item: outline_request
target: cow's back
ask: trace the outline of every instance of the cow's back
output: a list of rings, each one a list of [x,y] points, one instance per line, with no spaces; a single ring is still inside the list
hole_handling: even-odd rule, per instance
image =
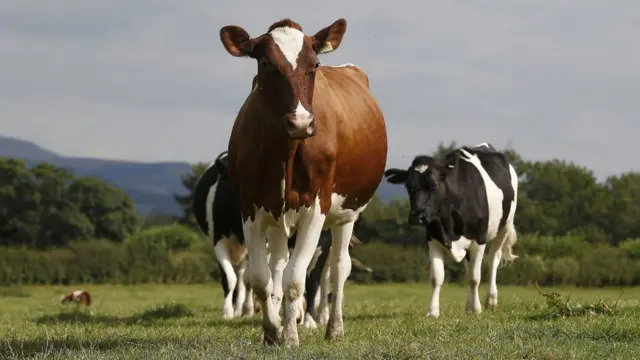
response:
[[[489,226],[489,219],[495,215],[489,212],[489,204],[497,199],[488,198],[491,191],[487,192],[487,187],[493,187],[494,183],[501,193],[502,200],[500,206],[499,221],[496,228],[487,231],[491,233],[503,228],[509,216],[513,214],[512,207],[514,207],[517,188],[517,180],[513,169],[504,153],[491,149],[462,147],[462,150],[473,155],[477,156],[482,168],[486,173],[493,184],[486,184],[478,168],[468,161],[463,161],[460,157],[465,155],[459,150],[454,151],[454,175],[451,179],[455,186],[462,195],[461,209],[466,220],[473,221],[484,217],[483,226]]]

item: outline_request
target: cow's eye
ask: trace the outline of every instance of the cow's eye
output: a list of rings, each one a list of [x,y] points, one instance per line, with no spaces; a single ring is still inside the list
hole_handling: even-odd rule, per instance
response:
[[[267,58],[263,58],[259,61],[259,65],[260,69],[267,70],[273,69],[274,67],[272,63]]]
[[[318,61],[308,72],[308,76],[312,77],[315,76],[315,73],[320,65],[320,64]]]

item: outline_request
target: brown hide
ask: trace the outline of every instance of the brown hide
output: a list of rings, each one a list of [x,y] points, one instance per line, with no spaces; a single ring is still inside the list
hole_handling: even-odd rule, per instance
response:
[[[315,195],[319,193],[322,213],[327,214],[331,205],[331,194],[336,193],[346,197],[343,208],[358,209],[370,200],[381,181],[386,164],[387,146],[386,128],[381,110],[369,90],[367,74],[355,66],[334,67],[322,66],[317,71],[312,105],[317,125],[316,135],[302,140],[291,140],[281,125],[282,119],[273,115],[268,98],[260,85],[253,89],[240,110],[233,127],[229,143],[229,180],[237,187],[244,221],[255,216],[254,206],[263,207],[277,218],[283,211],[281,182],[286,173],[285,209],[298,209],[302,206],[310,206]]]

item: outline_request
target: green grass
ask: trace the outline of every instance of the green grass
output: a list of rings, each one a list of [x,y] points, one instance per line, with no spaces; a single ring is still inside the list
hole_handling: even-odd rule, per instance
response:
[[[640,288],[626,289],[612,315],[586,315],[556,318],[544,298],[533,288],[499,286],[500,301],[498,310],[474,316],[465,313],[466,287],[459,285],[444,285],[441,295],[441,317],[436,320],[425,316],[431,290],[428,284],[378,285],[369,286],[348,284],[346,292],[345,317],[345,340],[337,343],[324,342],[324,326],[316,330],[299,329],[301,348],[291,350],[265,347],[259,341],[261,329],[258,317],[222,321],[220,308],[221,293],[219,284],[204,285],[84,286],[94,297],[93,309],[73,311],[74,305],[61,306],[58,298],[62,293],[81,287],[26,287],[0,289],[0,358],[95,359],[392,359],[596,359],[640,359]],[[621,294],[622,289],[541,288],[571,296],[571,304],[583,302],[596,303],[602,297],[611,307]],[[487,288],[483,285],[480,295],[483,301]]]

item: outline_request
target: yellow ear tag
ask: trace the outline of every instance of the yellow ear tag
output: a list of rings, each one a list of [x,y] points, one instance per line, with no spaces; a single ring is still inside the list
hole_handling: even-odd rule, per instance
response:
[[[324,44],[324,46],[320,49],[320,53],[325,53],[330,52],[334,50],[330,42],[328,41],[327,40]]]

